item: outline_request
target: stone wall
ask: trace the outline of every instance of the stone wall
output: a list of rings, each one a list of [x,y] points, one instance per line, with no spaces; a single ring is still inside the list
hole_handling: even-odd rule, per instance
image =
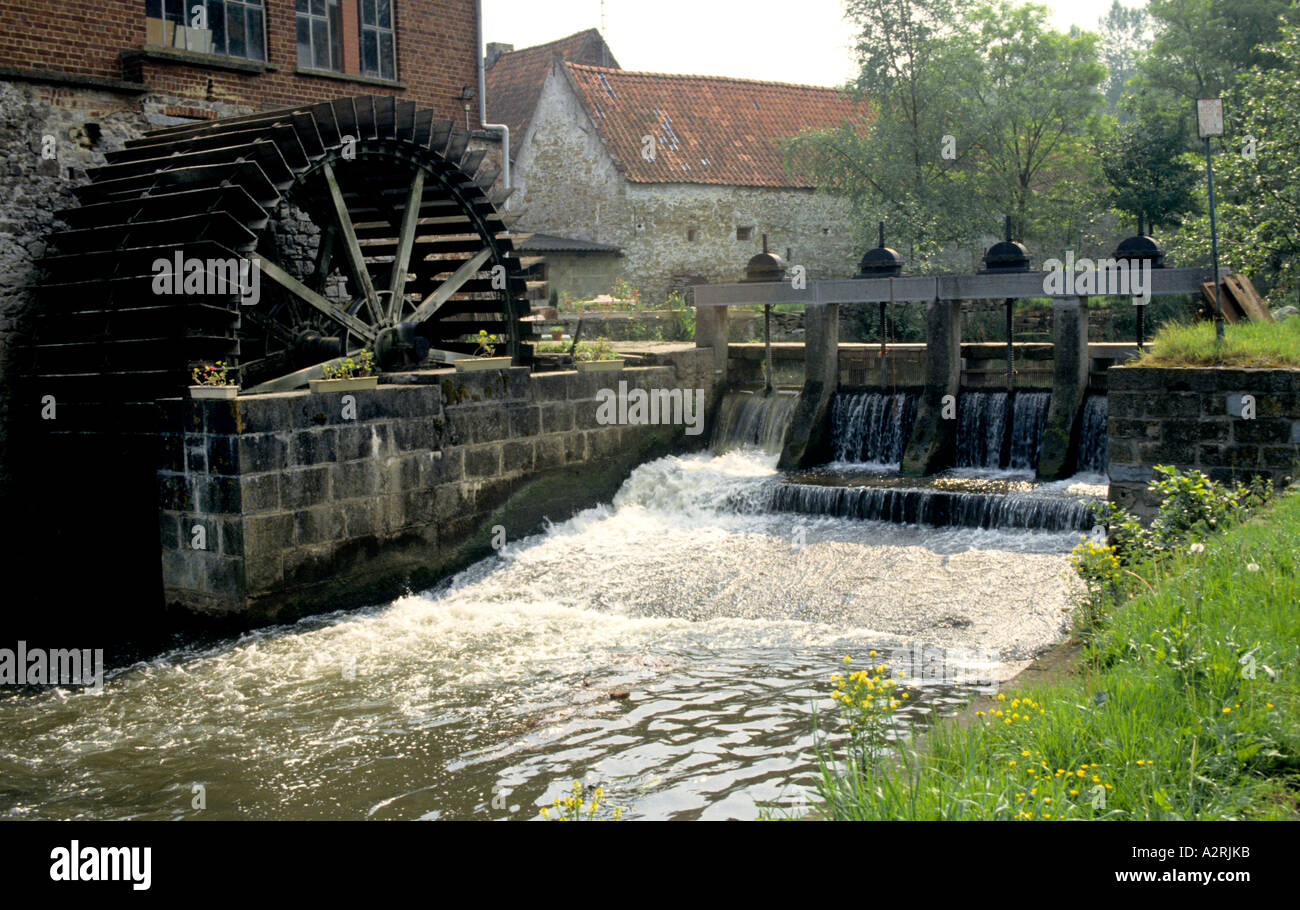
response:
[[[748,259],[761,250],[761,236],[767,233],[770,249],[784,256],[790,251],[789,265],[804,265],[809,279],[851,275],[861,253],[855,252],[853,227],[846,200],[805,190],[687,184],[638,184],[625,181],[562,73],[555,66],[545,81],[533,120],[524,136],[511,138],[520,143],[514,174],[517,189],[507,206],[521,215],[520,229],[615,245],[625,251],[619,274],[640,290],[647,305],[659,305],[671,289],[689,282],[730,283],[741,278]],[[737,228],[750,228],[749,239],[738,240]]]
[[[673,365],[584,374],[569,372],[531,374],[524,368],[478,373],[439,371],[386,376],[378,389],[354,392],[355,419],[346,418],[344,394],[301,392],[242,397],[233,401],[168,401],[167,423],[179,428],[164,435],[164,465],[159,472],[163,583],[169,608],[260,623],[380,600],[424,585],[491,552],[492,528],[500,525],[510,541],[541,530],[543,519],[559,521],[611,497],[631,469],[648,459],[705,445],[709,434],[686,435],[682,426],[601,426],[597,420],[598,391],[626,380],[629,388],[703,389],[706,403],[713,393],[712,354],[707,350],[685,349],[665,356]]]
[[[1199,469],[1215,481],[1234,482],[1265,475],[1281,486],[1294,476],[1300,460],[1300,369],[1211,369],[1116,367],[1108,372],[1110,500],[1147,517],[1158,504],[1146,489],[1155,465],[1171,465],[1184,469]]]

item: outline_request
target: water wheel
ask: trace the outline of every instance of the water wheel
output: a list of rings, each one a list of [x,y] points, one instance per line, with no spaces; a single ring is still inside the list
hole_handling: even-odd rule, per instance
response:
[[[532,352],[525,279],[493,185],[498,173],[481,150],[466,151],[470,134],[410,103],[383,96],[361,96],[284,110],[152,131],[107,156],[107,165],[89,170],[90,183],[75,190],[81,206],[57,213],[69,227],[49,237],[55,252],[43,258],[32,374],[38,387],[70,405],[147,403],[182,394],[194,364],[223,360],[235,367],[244,390],[298,388],[332,358],[370,347],[386,365],[416,362],[428,352],[445,361],[477,350],[480,330],[496,337],[497,353],[530,365]],[[159,261],[205,264],[196,284],[175,295],[158,290]],[[255,262],[260,288],[256,303],[241,302],[240,289],[220,280],[220,262]]]

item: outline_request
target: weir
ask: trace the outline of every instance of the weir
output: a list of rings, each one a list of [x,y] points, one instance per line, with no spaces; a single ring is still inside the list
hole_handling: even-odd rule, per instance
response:
[[[711,348],[720,377],[726,378],[727,307],[745,305],[803,304],[807,328],[804,393],[782,452],[781,469],[794,470],[813,467],[836,457],[827,418],[840,380],[828,373],[828,364],[840,364],[836,314],[840,303],[924,303],[926,332],[924,375],[917,410],[900,464],[903,473],[919,476],[933,475],[958,464],[960,423],[955,412],[964,374],[961,301],[1053,297],[1052,384],[1050,390],[1034,389],[1023,406],[1033,411],[1037,419],[1018,422],[1025,437],[1008,437],[998,464],[1034,471],[1041,480],[1068,478],[1077,469],[1094,348],[1088,342],[1087,298],[1059,291],[1084,286],[1096,293],[1118,294],[1124,285],[1109,281],[1104,288],[1062,280],[1057,273],[1029,270],[1026,252],[1018,265],[1006,248],[1024,248],[1009,240],[994,246],[986,260],[990,267],[980,274],[925,277],[896,276],[809,280],[798,278],[694,287],[695,302],[703,332],[697,334],[697,346]],[[1205,268],[1166,268],[1141,262],[1145,295],[1196,294],[1212,274]],[[1007,372],[1012,403],[1027,391],[1015,388],[1015,373]],[[875,375],[883,376],[889,345],[882,345]],[[1016,346],[1010,343],[1006,356],[1009,365],[1014,363]],[[1126,355],[1107,350],[1103,360],[1123,359]],[[859,368],[859,376],[873,371]]]

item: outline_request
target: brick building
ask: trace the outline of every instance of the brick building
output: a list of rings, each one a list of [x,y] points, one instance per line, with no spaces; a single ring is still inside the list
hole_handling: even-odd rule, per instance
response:
[[[57,226],[55,212],[76,206],[75,188],[86,182],[86,169],[106,164],[105,155],[151,129],[364,94],[387,95],[427,108],[471,131],[471,146],[487,147],[489,158],[499,158],[499,136],[479,131],[477,0],[0,0],[0,263],[0,460],[0,503],[12,489],[13,390],[24,369],[25,348],[31,336],[38,260],[47,252],[45,239]]]
[[[522,229],[550,236],[545,275],[552,289],[583,295],[608,289],[616,278],[624,277],[655,305],[673,288],[701,282],[735,281],[767,234],[771,249],[806,267],[810,278],[849,275],[857,259],[847,200],[816,192],[811,180],[786,170],[780,143],[804,130],[835,127],[863,116],[851,100],[837,89],[725,78],[623,71],[594,31],[535,48],[499,54],[487,70],[488,116],[511,124],[515,192],[508,203]],[[604,252],[560,250],[555,237],[598,245]]]

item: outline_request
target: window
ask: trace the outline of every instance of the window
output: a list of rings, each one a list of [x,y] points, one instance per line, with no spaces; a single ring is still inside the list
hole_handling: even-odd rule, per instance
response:
[[[392,80],[396,78],[395,63],[395,45],[392,0],[358,0],[359,8],[361,47],[361,68],[363,74]]]
[[[753,227],[738,227],[736,233],[737,241],[744,242],[752,241],[753,231]]]
[[[295,0],[297,53],[298,65],[303,68],[342,72],[344,68],[342,45],[342,19],[341,0]]]
[[[146,0],[147,42],[155,45],[258,61],[266,61],[264,0]]]
[[[697,229],[688,229],[687,234],[687,241],[692,243],[696,241],[697,237]]]

